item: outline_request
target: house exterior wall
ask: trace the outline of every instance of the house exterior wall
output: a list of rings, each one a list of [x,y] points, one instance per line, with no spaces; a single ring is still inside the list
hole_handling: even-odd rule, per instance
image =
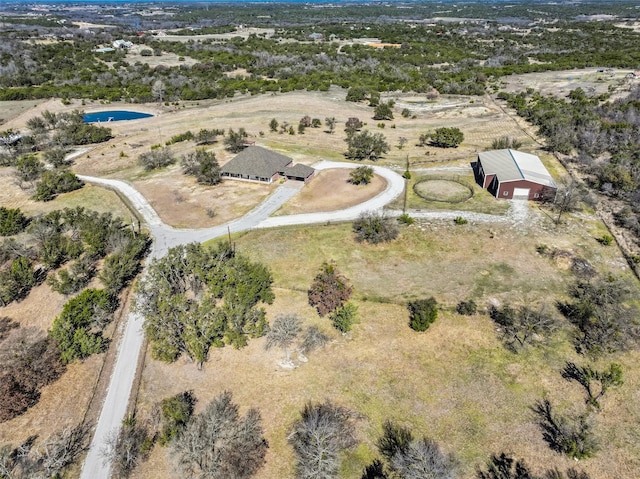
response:
[[[511,181],[505,182],[501,182],[494,180],[490,186],[489,190],[496,198],[509,199],[513,198],[514,189],[519,188],[524,188],[529,189],[528,200],[541,201],[551,194],[555,194],[556,189],[554,188],[526,180]]]
[[[220,174],[223,177],[232,178],[236,180],[254,181],[264,183],[271,183],[276,180],[280,177],[278,173],[274,174],[272,177],[268,178],[260,177],[252,175],[245,175],[225,172]]]

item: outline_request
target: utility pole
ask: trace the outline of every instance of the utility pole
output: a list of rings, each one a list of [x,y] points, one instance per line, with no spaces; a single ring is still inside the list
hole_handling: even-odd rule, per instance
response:
[[[403,206],[403,214],[406,214],[408,195],[409,182],[411,175],[410,177],[409,166],[409,157],[407,153],[406,158],[406,165],[405,174],[404,172],[403,176],[405,179],[404,199]]]

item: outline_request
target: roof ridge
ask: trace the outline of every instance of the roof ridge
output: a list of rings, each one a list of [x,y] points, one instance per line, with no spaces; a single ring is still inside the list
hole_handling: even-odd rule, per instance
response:
[[[520,174],[522,179],[526,179],[518,163],[513,154],[513,150],[509,148],[507,148],[507,150],[509,153],[509,154]]]

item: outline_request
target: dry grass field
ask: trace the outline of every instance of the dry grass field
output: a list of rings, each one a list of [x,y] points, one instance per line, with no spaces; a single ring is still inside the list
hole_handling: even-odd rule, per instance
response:
[[[491,240],[486,227],[460,227],[446,223],[416,224],[402,231],[401,237],[392,244],[372,246],[355,243],[349,225],[301,227],[251,232],[236,238],[237,249],[269,265],[275,275],[276,301],[266,309],[269,319],[280,313],[298,313],[307,324],[317,324],[335,339],[294,370],[282,370],[277,363],[284,354],[278,350],[264,351],[264,339],[253,340],[246,349],[214,349],[202,372],[183,359],[169,366],[147,357],[138,404],[140,414],[147,414],[158,400],[191,388],[199,400],[197,411],[219,392],[230,390],[243,411],[259,406],[270,447],[265,468],[256,476],[265,479],[292,477],[292,452],[286,441],[287,430],[306,401],[330,399],[359,412],[358,433],[362,445],[345,455],[341,478],[359,478],[365,464],[375,456],[375,440],[385,419],[390,418],[434,439],[459,458],[461,477],[470,479],[491,453],[506,451],[525,458],[534,468],[579,466],[598,478],[631,478],[639,466],[640,447],[635,426],[640,418],[640,412],[634,407],[640,379],[636,366],[638,352],[616,356],[625,369],[625,385],[606,398],[604,409],[596,417],[596,430],[603,447],[595,458],[576,463],[548,449],[529,407],[539,398],[548,397],[564,412],[583,409],[582,389],[562,379],[559,372],[566,360],[584,361],[573,352],[565,331],[558,333],[550,343],[518,354],[509,353],[497,339],[495,328],[488,316],[461,317],[452,311],[458,300],[473,297],[484,309],[490,301],[504,304],[553,302],[573,278],[566,265],[535,253],[538,243],[569,250],[592,261],[597,268],[633,280],[630,271],[616,249],[603,247],[594,240],[601,227],[596,221],[574,218],[558,231],[550,225],[517,231],[508,226],[492,226],[496,234]],[[306,291],[322,261],[333,260],[353,283],[360,321],[347,336],[339,335],[307,304]],[[442,308],[437,322],[424,334],[409,330],[405,300],[433,296],[437,298]],[[175,467],[167,450],[158,447],[133,477],[167,477]]]

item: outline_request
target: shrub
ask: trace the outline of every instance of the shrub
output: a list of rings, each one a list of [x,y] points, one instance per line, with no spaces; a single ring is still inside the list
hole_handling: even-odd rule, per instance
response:
[[[175,135],[168,141],[166,143],[167,146],[180,142],[186,141],[194,139],[194,134],[190,131],[186,131],[186,132],[176,135]]]
[[[456,307],[457,314],[469,316],[476,314],[477,310],[477,306],[474,300],[470,299],[465,301],[464,300],[459,302]]]
[[[598,445],[592,431],[592,427],[586,415],[582,415],[575,417],[563,416],[554,413],[551,405],[548,399],[537,403],[533,409],[536,414],[539,418],[539,425],[543,432],[543,437],[552,449],[556,451],[567,455],[572,458],[577,460],[587,458],[593,456],[598,449]]]
[[[426,331],[429,327],[437,318],[438,311],[437,306],[437,301],[432,296],[431,298],[409,302],[407,306],[410,314],[410,319],[409,324],[412,329],[419,332]]]
[[[372,167],[368,166],[361,166],[350,171],[350,177],[349,182],[355,185],[365,184],[365,185],[370,183],[374,175],[374,171]]]
[[[357,311],[357,307],[353,303],[347,302],[342,306],[338,308],[329,316],[332,322],[334,327],[338,330],[343,333],[350,331],[353,323],[356,319]]]
[[[153,148],[151,151],[141,154],[138,159],[139,164],[147,171],[157,169],[168,166],[175,163],[176,159],[168,148],[163,148],[159,147],[157,148]]]
[[[604,234],[603,236],[596,240],[602,245],[605,246],[611,245],[613,243],[614,239],[611,235],[607,234]]]
[[[511,138],[507,136],[504,136],[498,139],[494,139],[492,142],[491,149],[495,150],[500,149],[519,149],[522,145],[522,141],[515,138]]]
[[[402,213],[398,218],[398,221],[403,224],[408,225],[412,225],[415,221],[413,217],[406,213]]]
[[[363,212],[360,216],[353,224],[353,230],[356,236],[357,242],[368,242],[373,244],[377,244],[385,242],[389,242],[397,238],[399,231],[397,223],[394,219],[375,212]]]

